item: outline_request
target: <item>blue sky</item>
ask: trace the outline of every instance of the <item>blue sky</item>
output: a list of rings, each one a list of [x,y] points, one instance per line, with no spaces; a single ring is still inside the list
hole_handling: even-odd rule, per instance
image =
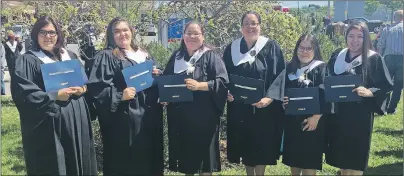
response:
[[[310,4],[314,4],[322,6],[328,6],[328,1],[300,1],[299,3],[300,7],[307,6]],[[283,6],[289,7],[292,8],[297,8],[298,6],[298,1],[280,1],[278,2],[282,2]],[[333,4],[333,0],[331,0],[331,5]]]

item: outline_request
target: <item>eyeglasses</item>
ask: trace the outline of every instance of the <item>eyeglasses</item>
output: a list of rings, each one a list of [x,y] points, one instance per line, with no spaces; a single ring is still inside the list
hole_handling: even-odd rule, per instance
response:
[[[55,31],[50,31],[40,30],[39,33],[40,36],[47,36],[49,34],[50,37],[53,37],[57,35],[57,32]]]
[[[256,27],[261,23],[256,23],[252,22],[254,23],[243,23],[243,27]]]
[[[309,52],[313,51],[313,47],[307,47],[299,46],[298,50],[302,52],[305,51]]]
[[[185,33],[184,35],[188,37],[198,37],[202,35],[202,33],[192,34],[194,33]]]

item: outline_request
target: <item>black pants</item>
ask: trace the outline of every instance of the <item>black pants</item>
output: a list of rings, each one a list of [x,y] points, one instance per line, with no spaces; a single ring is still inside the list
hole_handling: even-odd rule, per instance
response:
[[[393,90],[390,98],[390,102],[387,109],[387,113],[394,113],[396,110],[397,105],[401,97],[401,92],[403,88],[403,55],[386,55],[385,58],[386,65],[389,71],[391,77],[393,81]]]

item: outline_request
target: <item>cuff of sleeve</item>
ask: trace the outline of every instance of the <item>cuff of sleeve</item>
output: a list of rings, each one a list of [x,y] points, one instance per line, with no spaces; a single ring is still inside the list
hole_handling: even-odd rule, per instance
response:
[[[214,90],[214,80],[211,80],[207,82],[208,86],[208,90],[210,91]]]
[[[52,92],[48,93],[48,95],[50,99],[51,100],[56,101],[57,100],[58,92],[59,91],[54,91],[56,92]]]
[[[113,94],[111,102],[111,112],[117,112],[115,111],[119,108],[118,107],[123,95],[123,92],[115,92],[117,93]]]
[[[380,89],[378,88],[372,88],[374,87],[370,88],[369,89],[372,93],[374,97],[375,97],[377,93]]]
[[[54,101],[47,111],[46,112],[46,113],[49,117],[58,118],[60,117],[61,108],[57,103],[57,101]]]

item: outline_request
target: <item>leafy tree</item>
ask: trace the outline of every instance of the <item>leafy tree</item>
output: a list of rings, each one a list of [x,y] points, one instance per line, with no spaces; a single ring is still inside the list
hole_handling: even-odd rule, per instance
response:
[[[187,2],[177,1],[173,1],[163,4],[154,12],[159,19],[168,22],[169,17],[175,17],[180,20],[186,18],[199,20],[203,22],[205,26],[206,35],[205,37],[207,42],[213,45],[222,51],[230,43],[235,39],[241,36],[240,30],[241,26],[241,18],[244,12],[252,10],[257,12],[261,15],[262,21],[261,27],[262,35],[266,36],[277,41],[284,51],[286,59],[291,57],[290,51],[292,51],[295,43],[302,31],[301,26],[296,18],[290,15],[272,10],[272,4],[268,1],[205,1],[195,2],[191,1]]]
[[[404,1],[400,0],[366,0],[365,5],[365,11],[367,15],[372,15],[377,9],[381,8],[385,8],[391,11],[391,17],[393,17],[394,10],[395,11],[403,8],[404,4]],[[393,18],[391,18],[391,22],[393,22]]]

